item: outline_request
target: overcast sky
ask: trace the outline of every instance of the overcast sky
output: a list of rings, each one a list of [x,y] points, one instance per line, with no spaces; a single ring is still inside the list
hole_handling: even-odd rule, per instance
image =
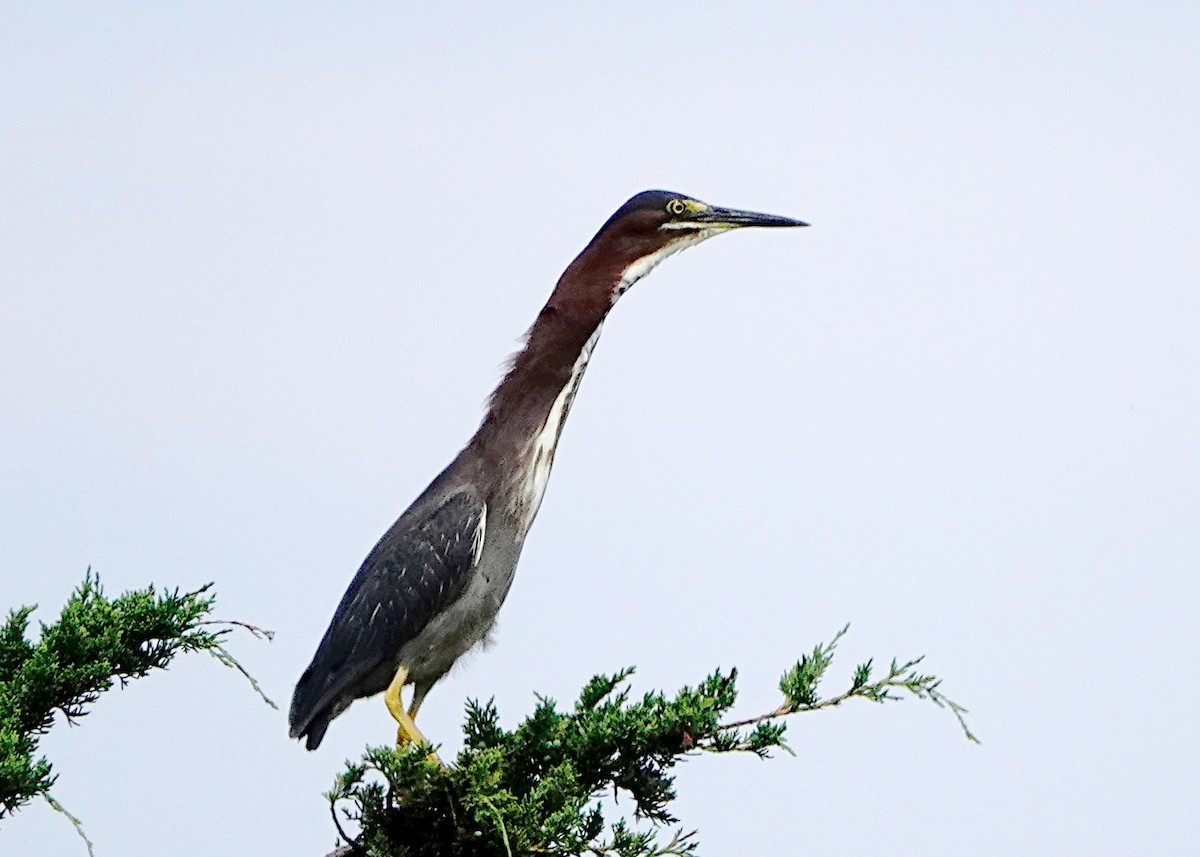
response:
[[[926,704],[854,705],[793,720],[794,759],[697,758],[679,769],[677,814],[699,831],[704,854],[1179,854],[1196,847],[1200,740],[1196,736],[1200,537],[1200,7],[1190,3],[634,3],[552,5],[146,4],[4,4],[0,29],[0,608],[35,603],[48,621],[91,565],[113,594],[131,587],[217,585],[220,615],[275,629],[271,645],[240,636],[230,646],[282,706],[366,550],[474,431],[484,399],[563,268],[626,197],[651,186],[811,221],[812,229],[724,236],[669,260],[625,297],[609,321],[566,427],[549,489],[491,648],[468,659],[431,694],[420,721],[430,738],[456,748],[464,699],[495,697],[507,725],[532,709],[535,690],[568,702],[591,674],[637,664],[637,690],[693,683],[717,665],[739,667],[745,717],[775,706],[777,675],[802,652],[851,621],[828,691],[840,690],[857,660],[924,654],[985,743],[971,746],[948,714]],[[265,707],[235,673],[199,655],[102,699],[78,728],[57,727],[41,744],[59,776],[54,794],[83,821],[100,855],[325,855],[335,837],[322,796],[345,760],[394,734],[381,700],[356,703],[312,755],[286,737],[285,715]],[[4,855],[84,855],[70,824],[37,801],[2,826]]]

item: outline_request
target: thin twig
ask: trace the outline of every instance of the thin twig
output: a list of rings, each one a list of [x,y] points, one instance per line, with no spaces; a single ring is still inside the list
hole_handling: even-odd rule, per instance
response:
[[[860,697],[881,703],[887,700],[898,700],[903,698],[886,693],[891,688],[903,689],[919,699],[928,699],[941,708],[947,708],[954,714],[967,739],[977,744],[982,742],[970,731],[963,715],[969,713],[967,709],[953,701],[936,689],[941,682],[932,676],[923,676],[915,673],[913,668],[922,661],[923,657],[900,664],[893,660],[887,677],[876,682],[856,686],[845,692],[831,698],[808,704],[794,705],[786,702],[767,714],[719,725],[719,731],[725,731],[781,718],[797,713],[835,707],[853,697]]]
[[[851,697],[861,695],[862,687],[819,702],[807,705],[795,706],[784,704],[772,711],[755,717],[720,725],[719,730],[727,730],[756,724],[762,722],[788,716],[795,713],[818,710],[839,705]]]
[[[506,853],[509,857],[513,857],[513,855],[506,828],[502,815],[489,798],[481,794],[479,799],[490,808],[498,821]]]
[[[243,675],[262,699],[272,708],[278,710],[278,705],[267,696],[258,682],[223,646],[217,644],[207,651],[225,666],[235,669]]]
[[[964,714],[970,713],[968,709],[956,703],[932,687],[928,692],[929,699],[940,707],[946,707],[954,714],[968,740],[978,744],[983,743],[972,732],[965,721]]]
[[[198,625],[219,625],[240,627],[246,630],[259,639],[264,639],[268,641],[273,641],[275,634],[273,630],[263,628],[247,623],[236,620],[206,620],[195,623]]]
[[[43,792],[42,795],[52,808],[66,817],[71,823],[79,836],[84,842],[88,851],[89,857],[95,857],[93,844],[84,831],[81,821],[64,807],[53,797],[48,792]]]
[[[347,848],[351,848],[355,840],[347,835],[342,826],[337,814],[337,810],[336,801],[330,800],[330,810],[332,819],[339,834],[345,842]]]

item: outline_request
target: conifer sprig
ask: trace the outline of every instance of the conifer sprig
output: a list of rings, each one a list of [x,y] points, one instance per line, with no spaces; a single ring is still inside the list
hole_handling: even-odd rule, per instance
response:
[[[916,668],[924,661],[924,656],[901,662],[893,657],[886,675],[873,681],[874,658],[856,666],[849,690],[825,699],[819,697],[818,686],[828,670],[838,643],[848,630],[847,624],[826,644],[818,644],[810,655],[804,656],[781,676],[779,687],[785,701],[773,711],[754,717],[725,724],[723,728],[737,729],[749,726],[761,727],[774,720],[797,713],[835,707],[852,698],[858,697],[879,703],[899,700],[904,697],[894,691],[904,691],[916,698],[928,700],[954,714],[966,738],[975,743],[981,743],[968,727],[965,718],[968,710],[943,694],[940,689],[941,679],[933,675],[920,673]]]
[[[444,767],[429,757],[430,747],[371,748],[361,763],[349,764],[327,796],[340,832],[343,819],[359,827],[360,834],[342,837],[350,845],[340,853],[381,857],[483,857],[487,855],[616,855],[620,857],[690,857],[697,849],[695,834],[675,826],[664,843],[661,829],[679,822],[668,809],[675,796],[672,767],[698,751],[749,752],[766,758],[774,748],[786,749],[784,717],[794,713],[835,706],[856,695],[879,703],[900,698],[894,691],[902,690],[954,711],[969,739],[976,740],[961,717],[966,711],[940,693],[938,678],[915,672],[920,660],[893,661],[887,675],[873,681],[871,661],[856,667],[849,691],[823,700],[818,691],[845,627],[827,644],[820,644],[785,673],[779,685],[786,701],[772,712],[746,719],[722,723],[736,701],[736,670],[717,670],[693,687],[684,687],[671,697],[656,691],[633,697],[629,683],[633,668],[594,677],[581,691],[571,710],[561,712],[554,700],[539,696],[534,712],[512,730],[502,729],[494,703],[467,703],[464,746],[454,766]],[[602,797],[625,797],[632,819],[606,820]]]
[[[0,628],[0,819],[39,795],[80,826],[49,794],[55,780],[49,761],[37,755],[39,737],[49,730],[58,712],[70,724],[79,721],[106,690],[166,667],[178,654],[206,650],[224,664],[247,674],[222,644],[230,629],[212,630],[205,626],[224,624],[207,619],[215,602],[209,584],[194,591],[139,589],[108,599],[97,576],[88,571],[82,584],[71,595],[56,622],[41,625],[36,643],[26,637],[33,606],[14,609]]]

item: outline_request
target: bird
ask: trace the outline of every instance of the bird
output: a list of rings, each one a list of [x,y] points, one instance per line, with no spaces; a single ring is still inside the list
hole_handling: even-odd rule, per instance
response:
[[[524,542],[542,502],[562,430],[607,316],[620,297],[668,256],[719,234],[746,227],[801,227],[809,224],[791,218],[709,205],[686,195],[662,190],[639,192],[618,208],[565,270],[487,402],[483,418],[470,441],[394,523],[365,558],[338,605],[315,654],[296,685],[289,713],[290,735],[312,751],[320,745],[330,723],[354,701],[384,692],[384,703],[397,724],[397,742],[430,746],[414,721],[427,694],[461,656],[487,639],[511,585]],[[410,704],[405,709],[401,693],[408,684],[414,685]]]

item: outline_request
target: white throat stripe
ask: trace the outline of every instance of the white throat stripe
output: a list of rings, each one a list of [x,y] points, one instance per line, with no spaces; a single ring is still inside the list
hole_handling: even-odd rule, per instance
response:
[[[640,279],[645,276],[664,259],[687,248],[695,245],[727,229],[723,227],[714,227],[695,230],[689,234],[683,234],[671,243],[648,255],[636,260],[625,269],[613,293],[613,303]]]

